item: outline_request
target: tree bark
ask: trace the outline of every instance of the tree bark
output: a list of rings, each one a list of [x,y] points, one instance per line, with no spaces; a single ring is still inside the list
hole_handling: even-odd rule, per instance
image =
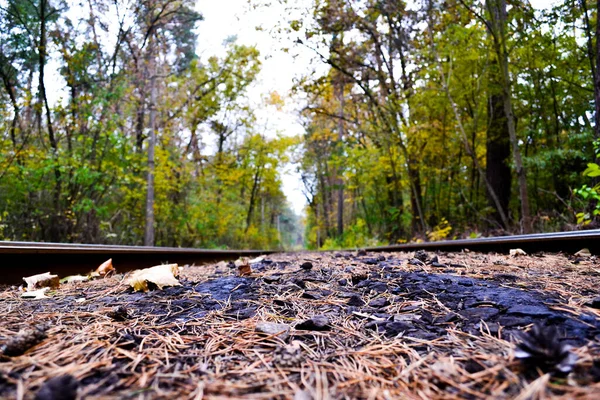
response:
[[[344,197],[343,180],[341,175],[343,171],[343,167],[340,165],[337,172],[338,177],[337,180],[337,192],[338,198],[337,203],[337,235],[340,239],[343,235],[344,227],[343,217],[344,219]],[[344,127],[343,123],[344,113],[344,85],[343,80],[340,80],[339,98],[340,104],[340,117],[338,120],[338,149],[340,153],[339,156],[342,157],[343,147],[343,143]]]
[[[151,92],[149,108],[149,124],[148,157],[147,161],[148,165],[147,178],[146,213],[144,243],[145,246],[154,246],[155,242],[155,228],[154,203],[155,199],[154,190],[155,158],[156,130],[157,130],[156,117],[156,100],[157,96],[156,79],[156,62],[153,50],[153,43],[150,41],[149,56],[150,78]]]
[[[521,208],[521,229],[523,233],[528,233],[532,230],[529,204],[529,200],[526,177],[526,171],[523,165],[516,132],[512,103],[511,83],[508,65],[508,54],[506,42],[506,37],[507,9],[505,0],[488,0],[488,4],[495,32],[493,33],[496,53],[500,67],[502,80],[503,104],[504,111],[507,121],[509,136],[512,148],[514,162],[518,180]]]
[[[488,117],[489,123],[487,131],[486,146],[486,179],[494,189],[499,201],[499,205],[504,215],[508,215],[508,208],[511,190],[511,170],[509,165],[510,155],[510,144],[507,119],[504,110],[504,106],[503,95],[498,93],[493,86],[495,82],[492,81],[492,87],[491,92],[488,96]],[[494,215],[494,219],[507,229],[500,215],[500,210],[496,209]],[[488,201],[495,209],[495,204],[493,198],[487,189]]]

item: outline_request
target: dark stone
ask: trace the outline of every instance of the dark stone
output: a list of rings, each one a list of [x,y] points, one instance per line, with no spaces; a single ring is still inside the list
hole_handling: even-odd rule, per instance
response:
[[[356,285],[363,281],[367,279],[368,275],[366,274],[360,273],[362,274],[352,274],[352,277],[351,277],[353,285]]]
[[[67,374],[49,379],[42,386],[35,396],[33,400],[76,400],[79,383],[73,376]]]
[[[387,291],[388,290],[388,286],[386,283],[380,282],[374,282],[368,286],[371,290],[379,293],[383,293]]]
[[[302,294],[302,298],[317,300],[323,298],[323,297],[320,292],[314,291],[306,291]]]
[[[271,276],[267,276],[263,277],[264,282],[268,283],[269,284],[279,282],[281,278],[281,275],[269,275]]]
[[[460,311],[458,314],[470,320],[475,320],[477,321],[482,320],[487,321],[499,314],[499,312],[496,308],[486,307],[484,308],[471,308]]]
[[[107,313],[107,316],[112,319],[116,321],[124,321],[128,319],[129,318],[129,314],[127,308],[121,305],[115,307]]]
[[[534,317],[545,317],[550,316],[554,314],[554,312],[550,310],[545,306],[541,305],[516,305],[511,307],[507,310],[507,314],[514,315],[518,315]]]
[[[339,285],[342,286],[346,286],[348,284],[348,280],[344,278],[345,279],[340,279],[338,282]]]
[[[592,315],[588,314],[581,314],[579,317],[580,320],[588,323],[593,324],[596,322],[596,318]]]
[[[369,279],[366,279],[362,280],[356,284],[355,283],[356,288],[362,288],[369,287],[372,283],[373,282]]]
[[[290,281],[290,282],[295,285],[303,289],[307,288],[306,287],[306,284],[304,280],[297,278],[295,278]]]
[[[357,256],[366,256],[367,254],[366,250],[362,249],[359,249],[357,252]]]
[[[376,265],[380,262],[375,258],[367,258],[362,260],[363,263],[369,265]]]
[[[381,262],[386,260],[386,257],[382,255],[379,255],[377,258],[378,261]]]
[[[528,325],[532,323],[533,322],[531,319],[527,318],[519,318],[515,317],[503,316],[498,319],[498,323],[503,326],[508,328],[517,327],[523,327]]]
[[[585,304],[588,306],[596,309],[600,309],[600,297],[597,297],[593,299],[589,302]]]
[[[446,315],[439,317],[436,318],[435,322],[438,323],[448,323],[456,321],[460,319],[459,315],[456,313],[447,313]]]
[[[365,324],[365,329],[372,329],[376,330],[380,333],[385,332],[387,323],[389,322],[385,321],[382,321],[374,320],[376,321],[371,321]]]
[[[313,264],[310,262],[303,262],[305,263],[301,264],[301,268],[305,270],[311,270],[313,268]]]
[[[473,374],[484,370],[486,367],[482,365],[479,361],[472,359],[468,359],[470,360],[465,361],[463,365],[463,369],[468,372],[468,373]]]
[[[252,285],[254,282],[254,278],[230,276],[226,276],[206,281],[197,285],[193,288],[195,292],[210,294],[214,300],[222,301],[226,301],[231,298],[233,300],[248,296],[248,294],[252,292]]]
[[[421,250],[417,250],[414,254],[414,258],[424,263],[425,263],[428,261],[429,257],[426,252],[427,251]]]
[[[435,262],[431,263],[432,268],[433,267],[440,268],[444,268],[448,267],[444,264],[438,262]]]
[[[329,324],[329,320],[327,317],[320,315],[311,318],[300,323],[295,326],[295,329],[299,330],[322,331],[327,331],[331,329],[331,327]]]
[[[256,312],[256,308],[252,307],[246,307],[248,308],[244,308],[237,310],[232,310],[226,313],[225,315],[231,317],[232,317],[238,320],[244,320],[250,318],[254,316]]]
[[[352,295],[354,296],[351,296],[347,303],[348,305],[353,306],[360,307],[365,305],[366,304],[362,299],[361,297],[357,295]]]
[[[385,331],[387,335],[391,336],[395,336],[399,334],[400,333],[405,332],[414,328],[411,324],[405,322],[401,322],[400,321],[396,322],[388,322],[385,326]]]
[[[376,308],[380,308],[388,306],[390,303],[387,299],[383,297],[379,297],[369,302],[369,306],[372,307]]]

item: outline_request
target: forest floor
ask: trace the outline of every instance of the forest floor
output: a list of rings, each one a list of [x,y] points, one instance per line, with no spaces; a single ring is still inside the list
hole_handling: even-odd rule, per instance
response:
[[[135,293],[120,274],[88,282],[63,284],[43,300],[22,299],[18,287],[5,287],[0,290],[0,366],[0,398],[51,399],[58,393],[82,398],[189,399],[249,398],[254,399],[471,399],[600,398],[600,259],[558,254],[541,254],[513,257],[504,254],[458,253],[370,253],[360,252],[276,254],[252,265],[252,274],[238,277],[238,269],[225,262],[202,267],[186,266],[179,273],[180,286]],[[6,355],[8,347],[21,342],[24,351]]]

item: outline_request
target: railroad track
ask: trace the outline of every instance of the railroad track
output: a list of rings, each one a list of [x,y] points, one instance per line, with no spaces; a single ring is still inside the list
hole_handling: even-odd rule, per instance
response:
[[[0,242],[0,284],[14,284],[22,282],[22,277],[49,271],[65,276],[70,274],[83,273],[93,270],[106,259],[111,258],[119,271],[126,271],[167,262],[173,263],[201,265],[207,263],[224,260],[232,260],[241,257],[253,257],[275,253],[277,251],[259,250],[213,250],[161,247],[43,243],[23,242]],[[600,230],[581,231],[524,235],[432,242],[414,243],[366,248],[366,250],[375,252],[392,251],[413,251],[421,249],[432,251],[459,251],[466,249],[474,251],[508,253],[509,249],[520,248],[529,253],[541,251],[573,253],[586,247],[594,254],[600,254]]]
[[[22,277],[51,271],[62,276],[85,273],[94,270],[103,262],[110,258],[119,272],[123,272],[165,263],[194,264],[198,265],[225,260],[232,260],[242,257],[255,257],[274,253],[276,251],[248,250],[214,250],[166,247],[72,244],[21,242],[0,241],[0,284],[11,284],[22,283]]]

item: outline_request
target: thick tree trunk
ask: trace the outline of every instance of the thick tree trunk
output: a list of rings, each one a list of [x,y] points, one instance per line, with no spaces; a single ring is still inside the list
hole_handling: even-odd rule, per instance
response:
[[[505,0],[492,0],[494,2],[490,8],[493,21],[492,22],[495,27],[494,39],[496,52],[501,71],[502,81],[503,103],[504,111],[507,121],[509,135],[512,148],[514,162],[518,180],[521,208],[521,229],[523,233],[528,233],[532,231],[528,191],[526,177],[526,171],[523,165],[516,132],[515,122],[512,105],[512,96],[511,83],[508,65],[508,54],[506,42],[506,33],[505,29],[507,21],[507,9]]]
[[[496,93],[491,93],[488,97],[488,115],[489,123],[487,132],[486,147],[486,179],[494,189],[495,193],[498,198],[500,207],[504,215],[508,215],[508,208],[511,190],[511,170],[509,165],[510,157],[510,144],[507,119],[505,115],[504,108],[503,95]],[[505,225],[497,208],[494,214],[494,219],[506,229],[510,228]],[[495,202],[488,189],[487,194],[489,204],[496,209]]]

